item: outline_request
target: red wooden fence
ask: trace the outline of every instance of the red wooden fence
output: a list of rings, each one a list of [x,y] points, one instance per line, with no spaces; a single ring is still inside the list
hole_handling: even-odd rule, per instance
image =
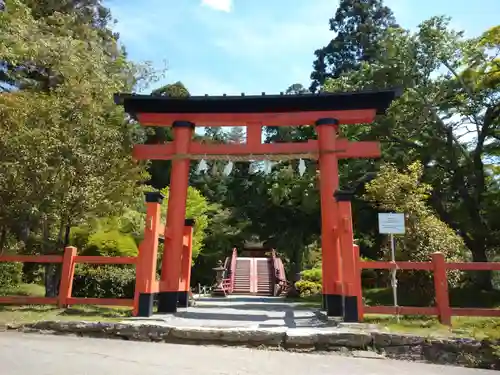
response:
[[[458,308],[450,307],[449,301],[448,286],[446,271],[451,270],[473,271],[482,270],[492,270],[500,271],[500,262],[475,262],[471,263],[459,262],[446,263],[443,253],[433,253],[430,262],[403,262],[361,261],[359,257],[359,247],[354,245],[354,257],[356,261],[356,286],[358,301],[359,318],[362,322],[364,313],[377,314],[424,315],[433,315],[438,316],[441,323],[450,325],[452,316],[485,316],[500,317],[500,309],[482,308]],[[384,306],[364,306],[362,300],[361,269],[384,269],[391,270],[395,268],[401,270],[424,270],[433,272],[436,302],[434,307]],[[53,298],[21,296],[0,296],[0,304],[52,304],[60,307],[77,304],[87,304],[121,306],[134,306],[134,299],[72,298],[72,289],[75,267],[77,263],[96,264],[136,264],[137,258],[131,257],[77,256],[75,247],[67,247],[63,255],[0,255],[0,262],[62,263],[62,273],[58,297]]]
[[[134,300],[118,298],[117,299],[95,298],[78,298],[72,297],[72,287],[76,263],[97,264],[136,264],[137,257],[116,257],[94,256],[80,256],[76,255],[77,248],[73,247],[67,247],[64,252],[64,255],[0,255],[0,262],[48,263],[62,263],[62,270],[59,291],[59,295],[53,298],[41,297],[17,296],[0,296],[0,304],[13,304],[17,305],[26,304],[42,304],[57,305],[60,307],[78,304],[90,304],[120,306],[134,306]]]
[[[357,275],[356,280],[358,280],[356,287],[357,291],[359,317],[361,322],[365,313],[375,314],[404,315],[433,315],[437,316],[442,324],[451,325],[451,316],[471,316],[500,317],[500,309],[484,308],[460,308],[450,307],[449,298],[447,276],[446,271],[451,270],[474,271],[500,271],[500,262],[454,262],[446,263],[444,255],[438,252],[432,254],[431,261],[427,262],[410,262],[406,261],[400,262],[366,261],[361,261],[359,255],[359,247],[354,245],[355,251],[354,257],[357,261]],[[362,269],[373,269],[424,270],[433,272],[435,295],[435,306],[429,307],[387,306],[364,306],[362,300],[361,273]]]

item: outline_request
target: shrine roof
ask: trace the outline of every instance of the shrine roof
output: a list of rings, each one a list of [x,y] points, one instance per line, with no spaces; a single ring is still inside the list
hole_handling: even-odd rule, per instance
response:
[[[126,112],[131,114],[144,113],[186,113],[208,114],[227,113],[261,113],[325,111],[335,111],[352,110],[375,109],[378,114],[383,114],[394,99],[400,96],[401,91],[396,89],[349,92],[309,94],[277,95],[263,95],[219,96],[191,96],[181,98],[155,95],[115,94],[115,104],[123,105]]]

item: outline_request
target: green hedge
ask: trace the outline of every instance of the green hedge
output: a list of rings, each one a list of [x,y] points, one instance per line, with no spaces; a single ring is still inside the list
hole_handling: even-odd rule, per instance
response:
[[[312,281],[310,282],[321,283],[322,281],[322,269],[320,268],[312,268],[314,269],[305,270],[301,272],[301,280]]]
[[[301,297],[305,296],[314,295],[320,294],[322,289],[322,285],[321,283],[305,280],[300,280],[295,283],[295,288],[296,286],[297,291]]]
[[[89,237],[86,247],[82,253],[84,255],[116,256],[137,256],[138,250],[135,240],[130,235],[126,235],[116,230],[109,231],[100,231],[93,234]]]
[[[0,262],[0,287],[8,287],[17,285],[22,282],[22,276],[23,264],[18,262]]]
[[[97,266],[93,265],[77,265],[73,285],[73,291],[72,295],[75,297],[100,298],[133,298],[135,286],[135,270],[133,266],[101,265]]]

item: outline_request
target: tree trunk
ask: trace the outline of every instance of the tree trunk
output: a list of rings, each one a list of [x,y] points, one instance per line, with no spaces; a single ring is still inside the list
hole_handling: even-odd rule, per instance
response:
[[[472,255],[473,262],[488,262],[486,250],[486,244],[483,238],[475,241],[471,241],[471,243],[466,243],[471,251]],[[480,290],[489,291],[493,291],[492,276],[492,271],[474,271],[474,283]]]
[[[466,246],[470,251],[472,256],[473,262],[488,262],[487,253],[487,244],[486,237],[491,233],[482,221],[480,216],[475,215],[467,222],[453,222],[452,215],[445,209],[443,196],[434,189],[431,199],[431,203],[438,214],[440,219],[447,224],[453,229],[459,233],[463,240]],[[492,271],[474,271],[474,283],[476,287],[482,290],[490,291],[493,289],[492,280]],[[473,233],[472,237],[467,233]],[[476,223],[474,226],[469,223]]]
[[[303,256],[301,249],[298,247],[296,247],[293,252],[294,257],[293,264],[293,274],[292,279],[294,283],[300,280],[300,274],[302,270],[302,254]]]
[[[472,233],[474,233],[475,238],[472,238],[466,234],[464,236],[463,234],[464,242],[471,252],[473,262],[488,262],[487,253],[487,242],[483,236],[481,236],[480,231],[472,228]],[[474,282],[475,286],[481,290],[489,291],[493,290],[492,277],[492,271],[474,271]]]
[[[293,274],[290,278],[291,282],[291,286],[287,293],[287,297],[298,297],[300,294],[296,288],[295,283],[300,280],[300,273],[302,270],[302,252],[298,246],[294,246],[292,253],[292,264],[291,271]]]
[[[45,288],[45,297],[57,297],[57,275],[56,264],[46,264],[45,267],[45,276],[44,280]]]
[[[68,223],[66,226],[65,231],[64,242],[63,247],[66,248],[70,243],[70,239],[71,225]]]
[[[45,297],[57,297],[58,293],[60,278],[61,264],[46,264],[44,270],[45,268],[45,275],[44,279],[45,289]],[[48,219],[45,215],[42,219],[42,251],[44,254],[53,253],[55,249],[48,248],[49,244],[53,246],[55,245],[50,241],[50,236],[49,223]],[[62,233],[61,231],[60,237],[62,237]]]
[[[0,235],[0,254],[1,256],[4,252],[4,248],[7,237],[7,231],[6,226],[2,226],[2,229]]]

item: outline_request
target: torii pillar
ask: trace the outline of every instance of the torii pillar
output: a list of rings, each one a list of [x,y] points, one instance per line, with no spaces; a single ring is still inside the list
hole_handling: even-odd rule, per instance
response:
[[[337,203],[338,213],[338,222],[340,249],[343,275],[342,276],[344,303],[343,314],[344,322],[358,322],[359,320],[357,279],[359,276],[356,269],[357,265],[357,256],[354,250],[354,243],[352,217],[352,211],[351,202],[354,196],[354,192],[337,190],[334,194]]]
[[[172,125],[174,136],[173,144],[175,153],[178,157],[172,160],[170,185],[165,233],[164,252],[163,254],[161,276],[159,285],[158,302],[158,313],[176,313],[179,296],[179,284],[181,272],[181,262],[183,251],[185,218],[189,178],[190,158],[181,156],[189,154],[195,124],[187,121],[174,121]]]
[[[338,225],[337,221],[338,213],[337,204],[334,198],[334,193],[338,188],[339,184],[338,161],[335,151],[337,141],[339,120],[331,118],[324,118],[316,121],[315,125],[317,129],[319,154],[318,158],[320,174],[319,178],[321,209],[321,239],[322,255],[323,299],[327,312],[327,316],[343,316],[342,269],[338,231]]]

